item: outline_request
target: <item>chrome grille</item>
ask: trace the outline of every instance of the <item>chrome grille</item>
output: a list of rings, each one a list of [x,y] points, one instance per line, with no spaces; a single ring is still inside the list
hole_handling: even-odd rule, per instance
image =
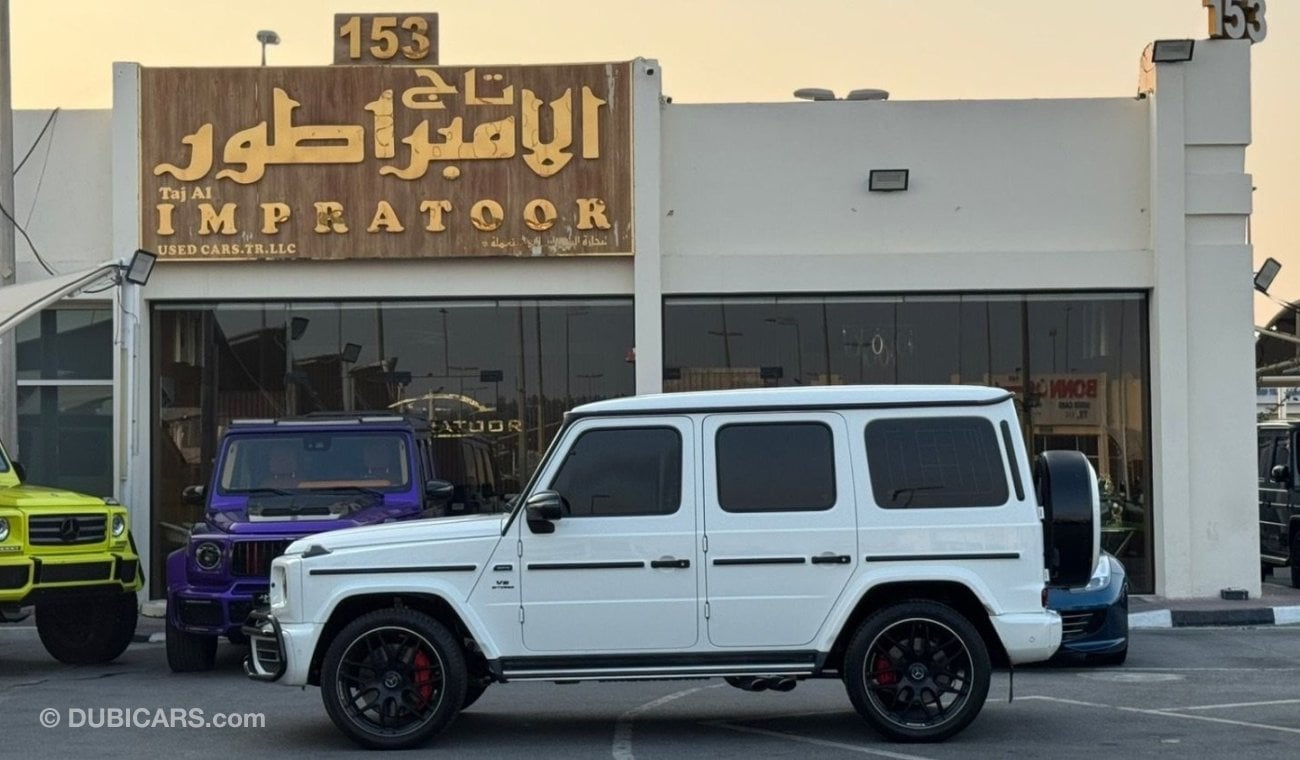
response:
[[[1094,611],[1071,613],[1061,613],[1063,627],[1062,640],[1067,641],[1084,636],[1096,630],[1101,621],[1101,613]]]
[[[53,515],[30,516],[28,521],[29,541],[34,545],[84,545],[104,542],[106,535],[106,516],[102,514],[65,514]]]

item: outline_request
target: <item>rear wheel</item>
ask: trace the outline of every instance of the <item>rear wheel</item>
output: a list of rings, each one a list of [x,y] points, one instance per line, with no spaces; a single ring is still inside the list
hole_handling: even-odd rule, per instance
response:
[[[417,747],[443,730],[466,704],[468,674],[462,647],[447,628],[426,614],[407,608],[378,610],[362,616],[345,626],[328,646],[321,670],[321,694],[327,713],[338,728],[353,741],[370,749],[401,749]]]
[[[169,666],[173,672],[196,672],[213,670],[218,643],[218,637],[187,632],[174,625],[169,618],[166,624],[166,653]]]
[[[986,645],[972,624],[965,617],[946,605],[925,601],[908,601],[891,606],[867,618],[852,639],[846,652],[845,679],[848,694],[859,714],[882,735],[891,741],[934,742],[945,740],[965,728],[983,708],[991,680],[991,665]]]
[[[69,664],[94,664],[112,661],[124,652],[131,642],[137,623],[138,610],[135,593],[125,592],[118,594],[44,602],[38,605],[36,611],[36,625],[39,637],[47,652],[60,661]]]

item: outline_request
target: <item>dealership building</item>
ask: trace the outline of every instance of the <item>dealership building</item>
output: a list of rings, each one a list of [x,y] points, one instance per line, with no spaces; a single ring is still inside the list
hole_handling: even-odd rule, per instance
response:
[[[664,98],[656,60],[552,66],[353,66],[166,69],[117,64],[111,110],[15,113],[16,156],[37,145],[16,179],[16,217],[35,243],[48,270],[19,242],[20,284],[82,270],[143,248],[160,256],[147,286],[89,287],[17,327],[19,454],[33,479],[117,497],[129,506],[153,597],[163,596],[162,561],[200,514],[181,500],[182,487],[207,481],[218,437],[232,420],[362,408],[424,411],[440,433],[488,438],[504,490],[525,479],[571,406],[604,397],[713,388],[874,383],[989,383],[1014,391],[1031,451],[1065,447],[1086,452],[1102,479],[1104,545],[1126,562],[1133,591],[1173,597],[1210,596],[1229,586],[1260,594],[1253,429],[1251,178],[1243,169],[1251,134],[1249,41],[1196,40],[1190,59],[1155,62],[1149,47],[1130,91],[1109,98],[982,101],[837,100],[683,105]]]

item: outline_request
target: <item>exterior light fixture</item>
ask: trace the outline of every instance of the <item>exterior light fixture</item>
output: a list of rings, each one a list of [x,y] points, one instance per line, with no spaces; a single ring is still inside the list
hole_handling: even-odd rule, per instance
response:
[[[1156,63],[1185,62],[1191,60],[1193,56],[1194,40],[1190,39],[1177,39],[1173,40],[1156,40],[1153,44],[1152,61]]]
[[[157,259],[157,255],[139,248],[134,253],[124,275],[126,281],[142,286],[147,283]]]
[[[845,100],[887,100],[889,97],[889,92],[882,89],[864,88],[866,89],[855,89],[850,91],[845,98]]]
[[[259,30],[256,34],[256,38],[261,44],[261,65],[266,66],[266,45],[276,45],[280,44],[280,37],[275,31],[269,30]]]
[[[832,101],[837,99],[833,91],[829,89],[821,88],[801,88],[794,91],[793,95],[797,98],[806,100],[819,101]]]
[[[1261,266],[1254,278],[1254,286],[1257,291],[1267,294],[1268,289],[1281,268],[1281,264],[1275,259],[1269,256]]]
[[[349,342],[345,344],[344,348],[340,354],[340,359],[346,363],[354,363],[358,360],[362,347],[361,345]]]
[[[896,169],[886,170],[872,169],[869,174],[868,190],[874,192],[891,192],[908,190],[909,180],[909,169]]]

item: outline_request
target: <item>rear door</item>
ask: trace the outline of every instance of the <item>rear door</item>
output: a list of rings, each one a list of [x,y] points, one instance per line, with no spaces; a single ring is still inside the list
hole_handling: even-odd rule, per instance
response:
[[[1286,531],[1292,509],[1293,492],[1288,483],[1275,482],[1272,478],[1272,468],[1281,465],[1291,468],[1290,430],[1282,428],[1262,428],[1258,433],[1259,456],[1259,487],[1261,554],[1284,561],[1288,555],[1288,538]],[[1292,481],[1296,475],[1292,472]]]
[[[703,421],[707,628],[710,643],[723,647],[765,647],[806,645],[813,640],[857,565],[856,510],[844,419],[835,413],[713,414]]]

